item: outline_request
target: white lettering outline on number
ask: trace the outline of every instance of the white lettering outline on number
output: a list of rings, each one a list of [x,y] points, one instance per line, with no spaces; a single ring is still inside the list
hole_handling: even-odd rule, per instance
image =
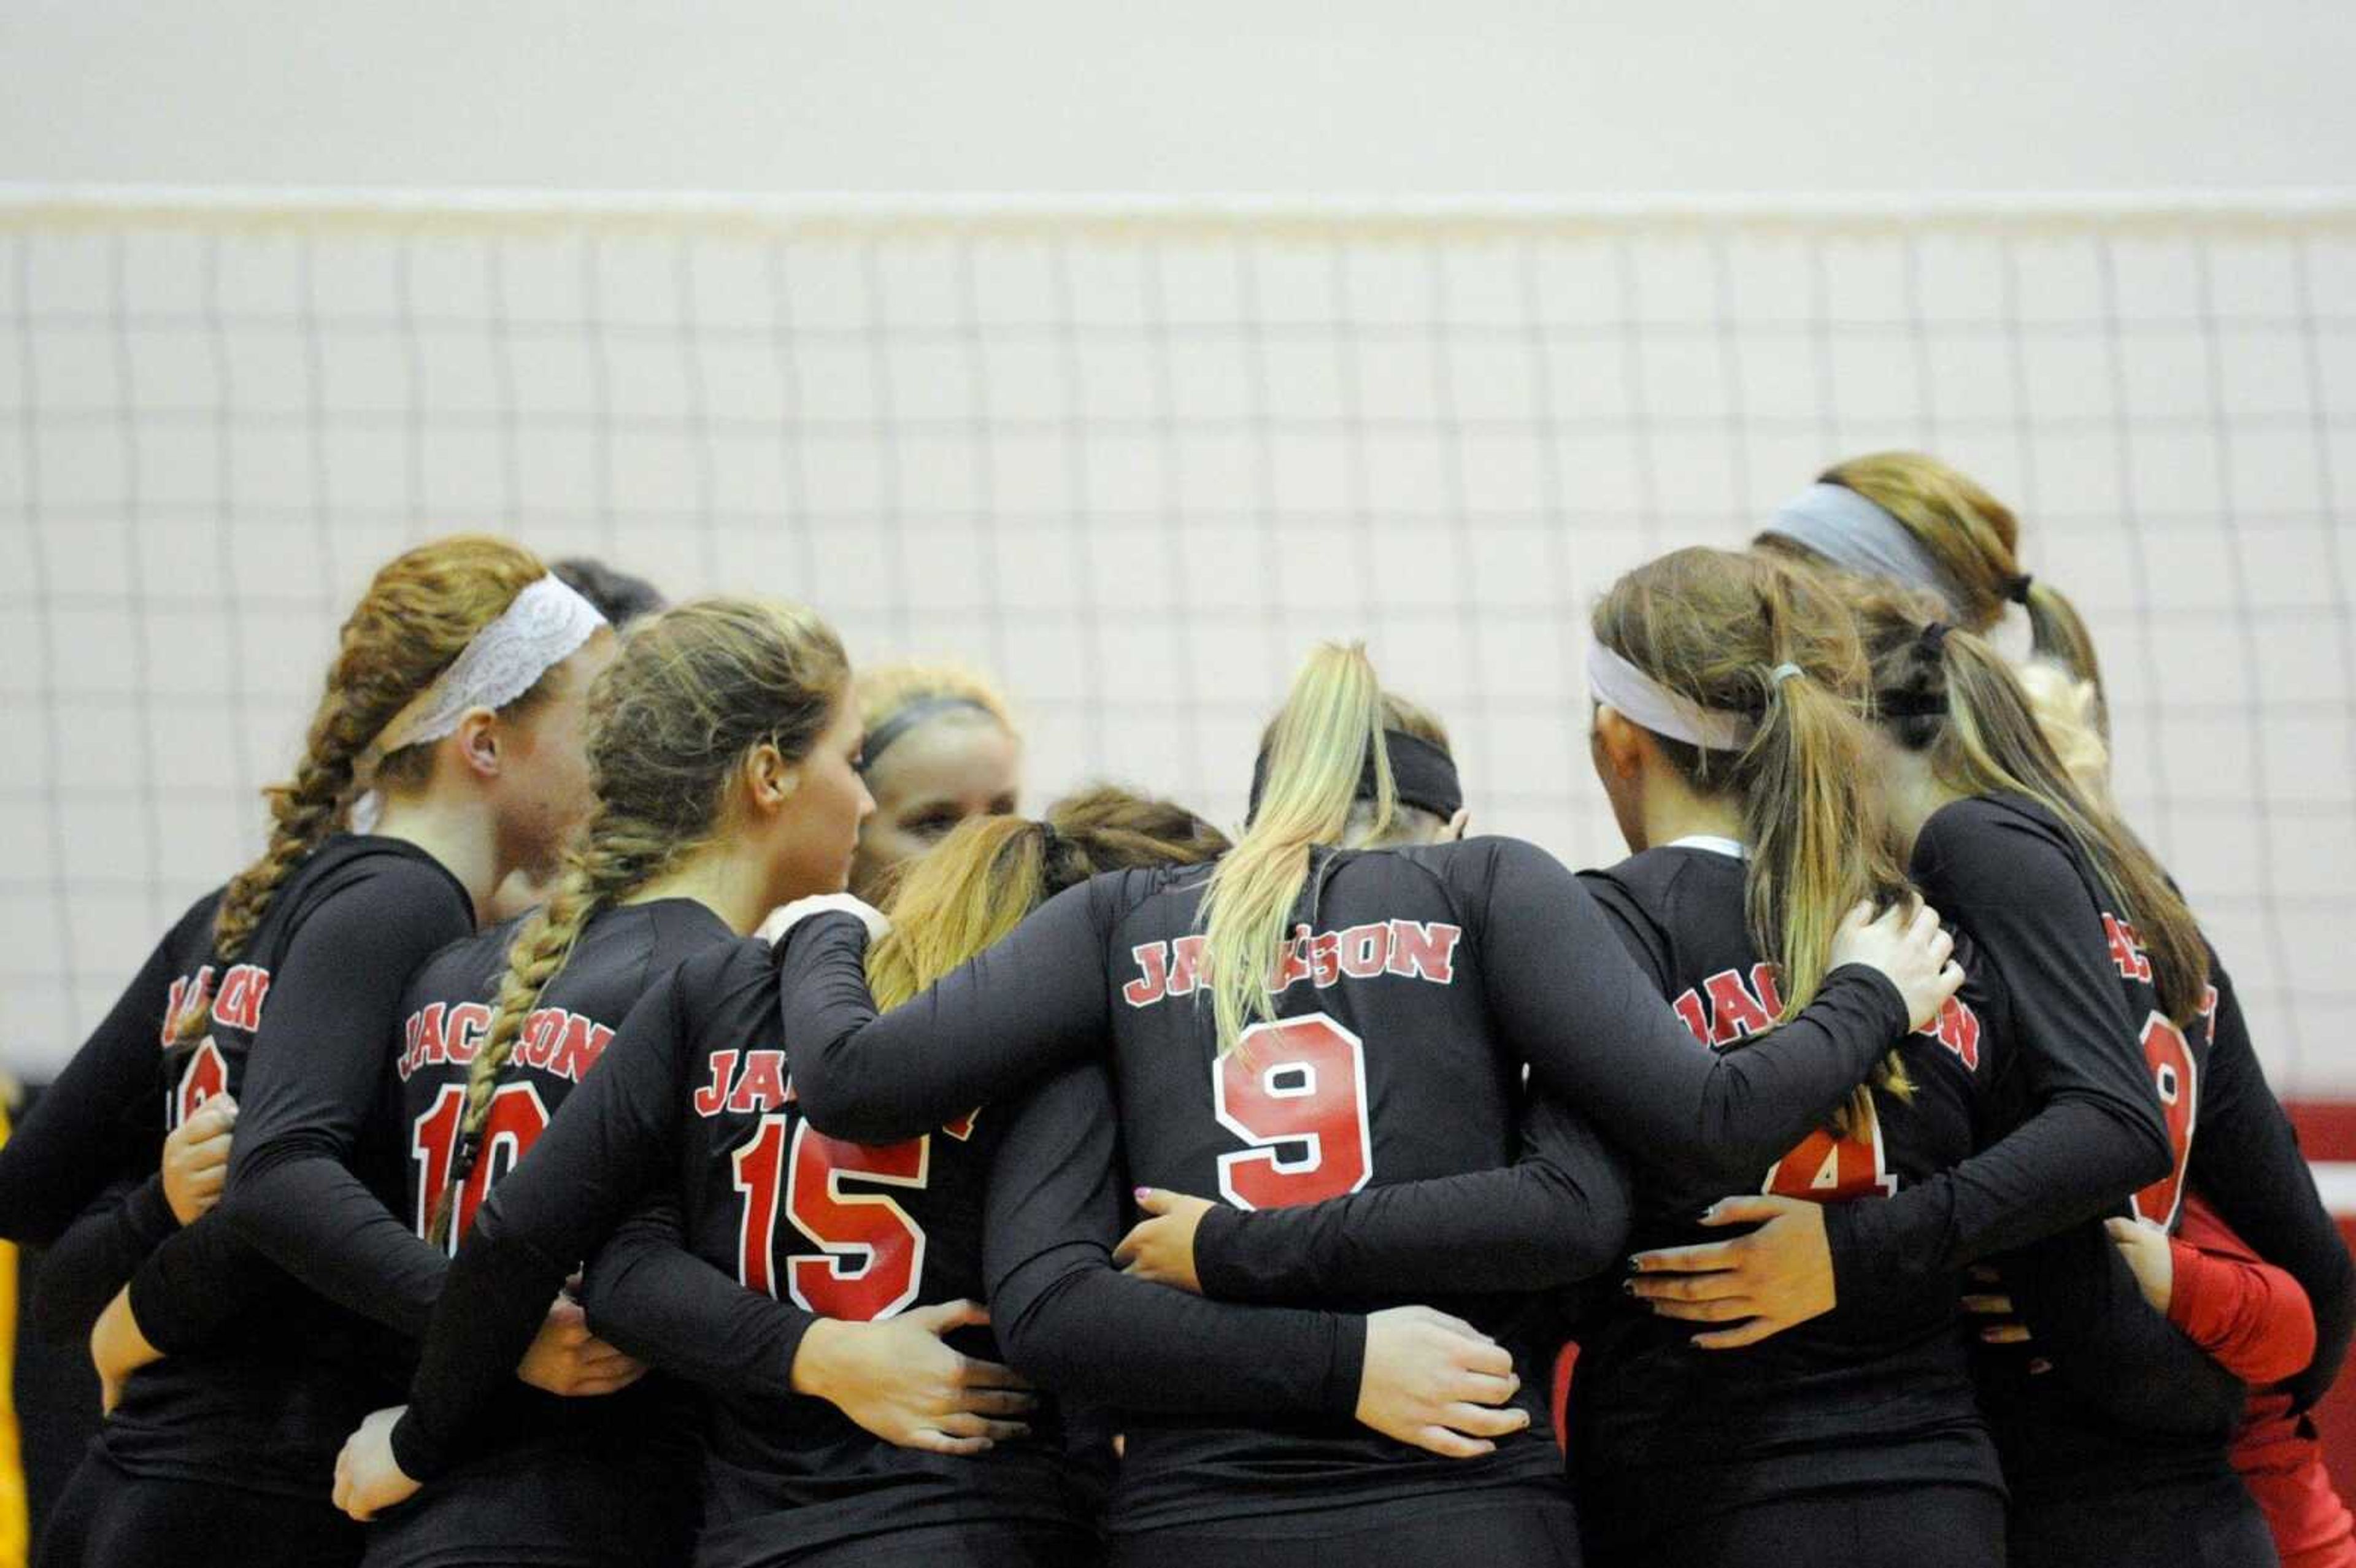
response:
[[[1373,1164],[1364,1047],[1361,1038],[1323,1012],[1254,1024],[1244,1031],[1234,1049],[1215,1059],[1211,1069],[1215,1115],[1219,1124],[1251,1147],[1218,1156],[1218,1181],[1222,1196],[1239,1209],[1257,1209],[1235,1186],[1234,1172],[1243,1166],[1264,1166],[1279,1176],[1312,1175],[1323,1167],[1323,1135],[1311,1131],[1268,1137],[1248,1127],[1229,1113],[1226,1077],[1228,1061],[1247,1057],[1254,1036],[1311,1025],[1328,1030],[1349,1047],[1356,1105],[1355,1121],[1361,1159],[1358,1177],[1345,1192],[1360,1191],[1370,1180]],[[1271,1099],[1303,1098],[1318,1093],[1313,1063],[1288,1061],[1252,1071],[1260,1077],[1262,1091]],[[1279,1088],[1272,1081],[1272,1074],[1290,1069],[1303,1070],[1308,1080],[1296,1088]],[[1306,1145],[1307,1152],[1301,1159],[1287,1161],[1281,1151],[1286,1145]]]

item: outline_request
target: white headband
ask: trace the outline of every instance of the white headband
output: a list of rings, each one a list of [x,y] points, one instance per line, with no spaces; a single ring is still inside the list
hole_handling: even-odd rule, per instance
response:
[[[1895,581],[1937,593],[1954,615],[1961,603],[1951,579],[1930,550],[1887,510],[1857,490],[1828,483],[1816,483],[1806,488],[1779,507],[1762,532],[1795,541],[1841,569],[1869,577]]]
[[[521,696],[551,668],[580,648],[606,621],[583,595],[552,573],[525,587],[502,613],[480,630],[446,668],[385,725],[363,754],[356,772],[364,783],[380,759],[404,747],[436,741],[455,731],[465,713],[477,707],[498,709]]]
[[[1587,650],[1587,675],[1590,693],[1597,701],[1611,706],[1633,723],[1658,735],[1708,750],[1740,751],[1748,746],[1757,729],[1753,716],[1709,709],[1676,693],[1591,636]]]

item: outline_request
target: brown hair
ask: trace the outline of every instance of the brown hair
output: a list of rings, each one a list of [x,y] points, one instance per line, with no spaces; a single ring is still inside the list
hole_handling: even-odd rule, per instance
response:
[[[1181,805],[1100,784],[1052,804],[1038,822],[1012,815],[969,818],[956,828],[898,884],[889,908],[892,929],[867,952],[866,972],[878,1009],[898,1006],[1009,933],[1027,913],[1055,893],[1106,871],[1207,863],[1228,850],[1228,841],[1215,827]]]
[[[2014,513],[1968,476],[1927,454],[1892,450],[1837,463],[1818,476],[1818,482],[1847,487],[1874,503],[1899,523],[1938,561],[1954,599],[1952,614],[1960,625],[1982,635],[1997,624],[2008,600],[2020,599],[2029,620],[2034,655],[2058,664],[2074,678],[2093,683],[2096,699],[2092,714],[2099,731],[2107,735],[2107,713],[2098,660],[2090,633],[2072,603],[2055,587],[2025,575],[2019,560],[2020,526]],[[1777,536],[1765,536],[1761,543],[1817,560],[1812,553]]]
[[[514,939],[492,1017],[469,1071],[458,1165],[429,1229],[436,1242],[446,1238],[453,1198],[474,1157],[498,1080],[538,998],[562,966],[592,915],[619,902],[713,840],[721,826],[742,759],[755,745],[773,744],[788,761],[805,757],[832,721],[849,684],[849,665],[836,635],[810,610],[711,598],[680,606],[633,625],[588,695],[588,749],[594,798],[591,815],[545,906],[525,919]]]
[[[356,769],[370,743],[545,568],[534,554],[503,539],[469,535],[446,538],[410,549],[380,568],[339,631],[337,646],[293,779],[266,788],[273,827],[262,854],[229,881],[214,920],[212,938],[216,960],[225,962],[241,955],[282,885],[338,826],[359,783]],[[372,780],[380,786],[415,787],[431,773],[433,747],[420,743],[383,757]],[[193,1040],[210,1029],[210,1005],[189,1011],[177,1037]],[[503,715],[525,711],[542,695],[543,680],[501,709]]]
[[[1666,688],[1706,709],[1756,716],[1755,733],[1741,751],[1707,749],[1647,731],[1670,766],[1697,794],[1738,797],[1747,841],[1745,914],[1753,943],[1780,970],[1783,1020],[1796,1017],[1821,987],[1840,922],[1859,901],[1885,906],[1913,899],[1874,774],[1869,732],[1861,717],[1870,693],[1869,668],[1853,621],[1833,585],[1816,575],[1771,557],[1694,548],[1672,552],[1620,578],[1596,606],[1591,627],[1599,641]],[[1912,1089],[1894,1051],[1877,1069],[1875,1081],[1902,1095]],[[1777,678],[1786,664],[1800,673]]]
[[[2012,668],[1980,638],[1941,623],[1937,603],[1919,593],[1883,588],[1863,594],[1857,605],[1885,730],[1906,750],[1926,753],[1940,782],[1970,796],[2008,792],[2035,800],[2058,818],[2149,955],[2162,1006],[2175,1022],[2189,1024],[2203,1007],[2208,981],[2209,956],[2193,915],[2158,862],[2132,833],[2088,797],[2057,752]]]

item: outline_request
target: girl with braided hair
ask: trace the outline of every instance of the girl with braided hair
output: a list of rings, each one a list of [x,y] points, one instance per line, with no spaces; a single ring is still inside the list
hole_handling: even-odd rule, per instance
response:
[[[856,722],[845,720],[849,667],[833,633],[809,611],[718,598],[679,606],[633,629],[590,695],[588,752],[595,804],[544,909],[445,948],[413,976],[402,1007],[398,1145],[408,1153],[405,1213],[418,1234],[446,1253],[459,1247],[488,1196],[524,1161],[639,998],[687,957],[733,944],[788,893],[841,885],[866,795],[848,763],[859,742]],[[519,1563],[606,1568],[679,1560],[693,1519],[663,1502],[696,1495],[691,1478],[666,1472],[680,1392],[646,1384],[605,1399],[570,1403],[502,1379],[481,1424],[487,1441],[416,1500],[371,1530],[367,1562],[373,1566]],[[932,1321],[913,1316],[806,1341],[798,1371],[831,1390],[850,1416],[905,1435],[909,1385],[948,1358]],[[744,1294],[734,1282],[699,1265],[681,1286],[681,1302]],[[937,1421],[971,1402],[955,1389],[921,1415]]]
[[[183,1124],[218,1096],[244,1102],[233,1160],[262,1154],[250,1177],[234,1170],[219,1206],[176,1228],[155,1224],[143,1256],[123,1248],[114,1261],[136,1271],[102,1315],[92,1340],[113,1413],[59,1506],[40,1559],[54,1565],[155,1561],[315,1563],[351,1561],[359,1541],[324,1504],[331,1427],[380,1383],[380,1329],[286,1277],[297,1257],[259,1247],[230,1210],[271,1189],[285,1140],[307,1128],[325,1083],[356,1105],[372,1099],[400,984],[427,954],[473,927],[480,901],[510,869],[550,862],[586,802],[577,730],[584,690],[611,643],[599,616],[520,547],[488,537],[455,537],[414,549],[380,569],[346,624],[294,779],[271,790],[272,833],[262,855],[184,926],[189,950],[163,966],[176,973],[160,1005],[145,1005],[165,1054],[164,1116]],[[364,1231],[370,1190],[338,1166],[347,1181],[309,1195],[328,1234]],[[353,800],[372,789],[384,804],[377,833],[340,831]],[[123,1209],[82,1221],[136,1228],[148,1189],[137,1171]]]
[[[406,1412],[382,1412],[353,1436],[339,1472],[338,1499],[362,1518],[417,1494],[394,1518],[426,1506],[466,1467],[451,1464],[501,1420],[488,1366],[508,1359],[525,1300],[593,1250],[584,1299],[598,1332],[707,1391],[706,1516],[695,1559],[708,1568],[953,1563],[1035,1568],[1094,1560],[1093,1490],[1067,1455],[1060,1413],[1039,1409],[997,1360],[981,1307],[987,1257],[1024,1249],[1030,1189],[1000,1173],[1039,1144],[1033,1111],[1023,1102],[989,1105],[913,1139],[869,1148],[816,1136],[795,1113],[772,955],[758,940],[706,947],[653,985],[525,1160],[458,1216],[466,1226]],[[1002,937],[1046,897],[1104,871],[1204,863],[1226,848],[1225,837],[1182,807],[1100,788],[1063,802],[1040,821],[995,815],[961,825],[903,878],[893,908],[899,923],[873,955],[873,982],[886,997],[905,997]],[[841,861],[803,868],[802,894],[841,890],[849,838]],[[1267,1340],[1239,1337],[1237,1376],[1260,1380]],[[1201,1305],[1137,1284],[1131,1293],[1188,1312]],[[541,1002],[552,1008],[594,932]]]

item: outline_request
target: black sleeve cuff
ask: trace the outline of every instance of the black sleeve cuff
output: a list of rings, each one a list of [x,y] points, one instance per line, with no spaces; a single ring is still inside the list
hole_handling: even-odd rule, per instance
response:
[[[1368,1321],[1364,1316],[1337,1314],[1334,1318],[1333,1348],[1324,1393],[1325,1413],[1343,1422],[1355,1421],[1364,1374]]]

